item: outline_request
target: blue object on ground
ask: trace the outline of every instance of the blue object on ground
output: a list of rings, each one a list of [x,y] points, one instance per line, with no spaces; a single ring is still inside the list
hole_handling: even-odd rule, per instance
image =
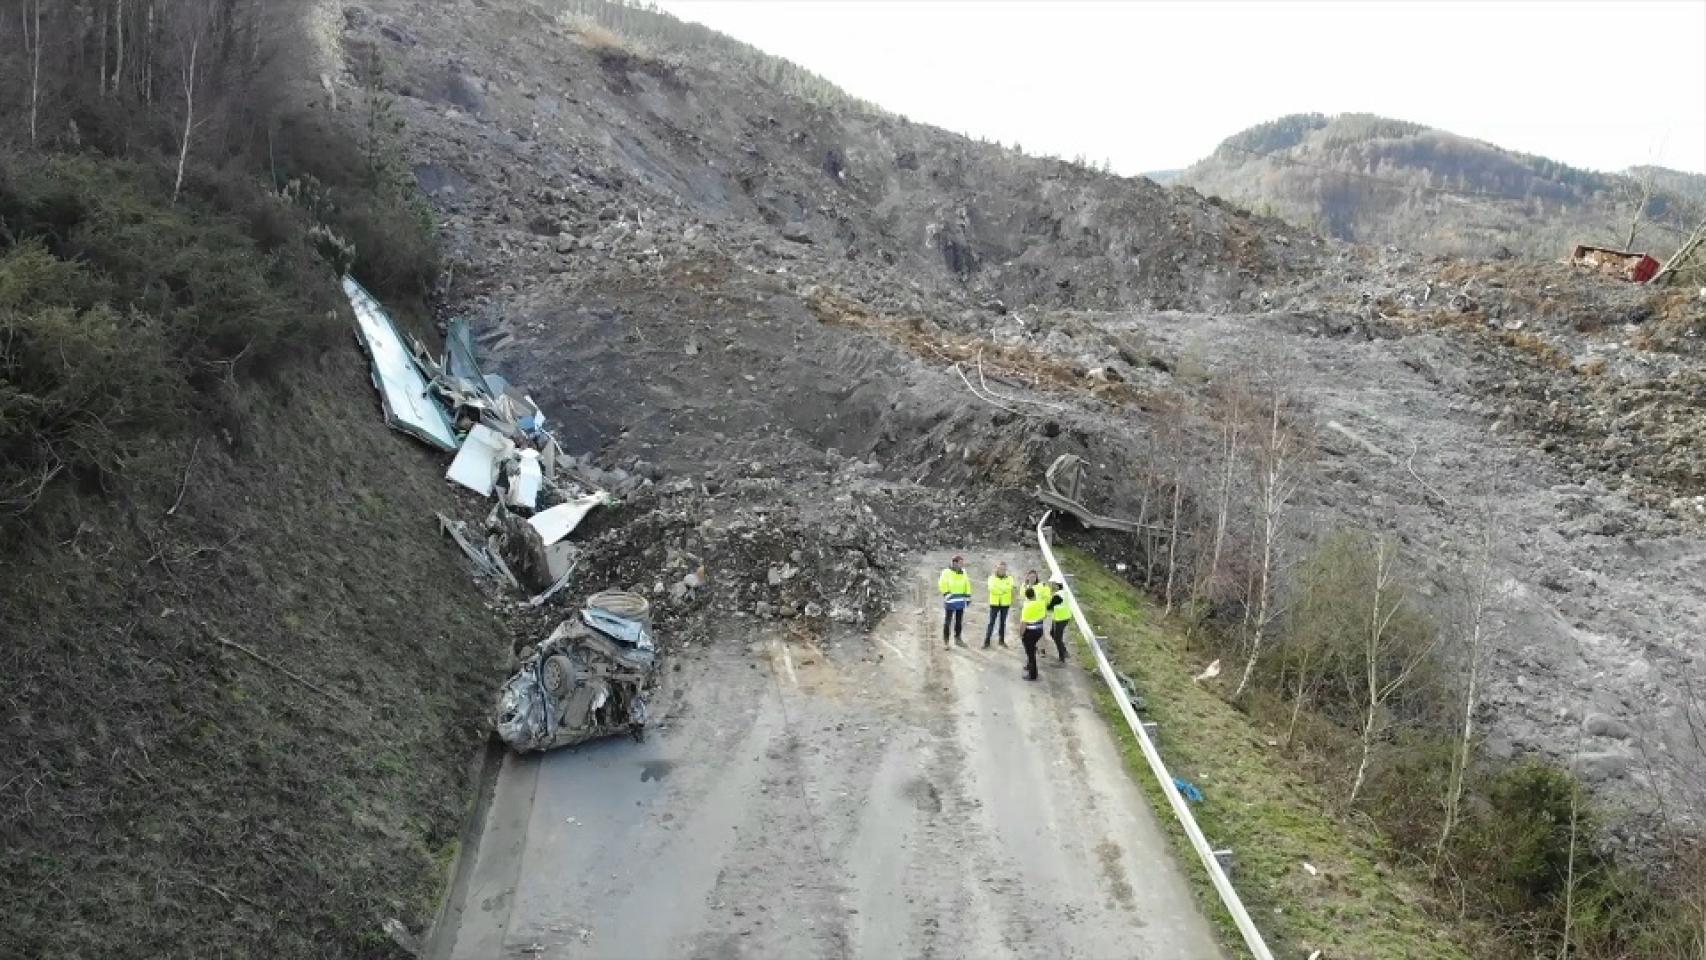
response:
[[[1174,785],[1187,800],[1194,803],[1201,803],[1204,799],[1204,795],[1194,784],[1175,775],[1173,779]]]

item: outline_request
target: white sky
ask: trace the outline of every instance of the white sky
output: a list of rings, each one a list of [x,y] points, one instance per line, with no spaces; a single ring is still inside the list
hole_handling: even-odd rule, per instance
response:
[[[1567,2],[1196,2],[989,2],[924,0],[659,0],[659,6],[682,19],[696,20],[819,73],[855,95],[924,123],[1021,146],[1029,152],[1109,161],[1126,174],[1188,166],[1233,132],[1286,113],[1358,111],[1415,121],[1582,167],[1611,171],[1646,162],[1706,174],[1706,0]]]

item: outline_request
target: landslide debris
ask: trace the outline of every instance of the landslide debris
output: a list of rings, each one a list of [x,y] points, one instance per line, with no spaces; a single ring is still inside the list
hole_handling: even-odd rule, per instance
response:
[[[962,545],[1033,511],[1028,488],[1058,453],[1084,456],[1109,513],[1138,516],[1169,415],[1197,428],[1236,378],[1281,356],[1307,396],[1299,421],[1323,437],[1307,529],[1345,524],[1396,530],[1442,578],[1461,538],[1433,490],[1471,490],[1491,462],[1526,481],[1513,501],[1525,527],[1505,571],[1523,600],[1498,657],[1490,717],[1501,753],[1558,758],[1580,719],[1558,704],[1588,698],[1596,712],[1643,712],[1660,736],[1678,721],[1686,635],[1706,612],[1684,576],[1638,584],[1647,552],[1692,570],[1703,555],[1696,531],[1699,307],[1544,263],[1463,263],[1330,243],[1202,197],[968,141],[748,66],[724,41],[676,31],[659,15],[629,10],[615,32],[577,3],[566,14],[518,0],[422,9],[401,0],[370,0],[341,24],[346,63],[383,57],[381,77],[348,68],[337,81],[353,96],[385,95],[407,120],[410,165],[438,214],[454,269],[444,306],[472,319],[492,357],[564,416],[567,445],[613,464],[655,466],[668,493],[626,517],[637,538],[603,542],[610,562],[682,609],[722,599],[695,586],[701,562],[713,582],[743,584],[724,609],[760,617],[849,608],[865,623],[894,586],[881,561],[850,591],[834,582],[855,563],[832,530],[856,529],[880,551]],[[1634,803],[1667,774],[1607,766],[1606,788]],[[1183,448],[1206,463],[1212,442]]]

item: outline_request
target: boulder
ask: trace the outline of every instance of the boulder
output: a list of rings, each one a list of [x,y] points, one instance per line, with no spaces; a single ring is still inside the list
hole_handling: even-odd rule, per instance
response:
[[[1583,728],[1586,733],[1592,736],[1602,737],[1619,740],[1628,740],[1634,732],[1626,723],[1609,715],[1601,713],[1591,713],[1584,719]]]
[[[1625,777],[1633,760],[1628,754],[1616,751],[1579,753],[1571,763],[1572,770],[1585,781],[1594,783]]]

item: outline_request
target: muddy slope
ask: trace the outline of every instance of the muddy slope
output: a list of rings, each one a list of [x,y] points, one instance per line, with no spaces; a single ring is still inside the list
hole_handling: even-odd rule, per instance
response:
[[[408,123],[410,162],[440,216],[457,262],[447,301],[474,319],[494,357],[559,410],[576,449],[671,476],[683,512],[790,519],[815,549],[832,547],[818,517],[903,546],[948,546],[1021,518],[1036,471],[1062,451],[1089,456],[1113,505],[1137,506],[1132,465],[1151,455],[1151,412],[1200,402],[1221,373],[1279,357],[1292,366],[1306,423],[1321,431],[1320,486],[1306,527],[1372,523],[1393,529],[1436,571],[1450,568],[1463,530],[1444,519],[1409,470],[1410,441],[1421,446],[1414,468],[1437,488],[1465,490],[1489,462],[1520,476],[1507,590],[1515,599],[1486,717],[1494,753],[1578,759],[1608,794],[1641,805],[1668,787],[1699,659],[1688,640],[1704,609],[1688,572],[1701,555],[1697,530],[1651,506],[1698,490],[1641,493],[1619,480],[1624,454],[1597,450],[1598,419],[1561,442],[1534,413],[1554,408],[1574,350],[1555,363],[1534,330],[1566,322],[1543,303],[1513,295],[1520,277],[1464,278],[1445,266],[1339,249],[1194,195],[1011,153],[849,104],[817,105],[752,74],[720,66],[716,47],[692,55],[621,38],[528,0],[433,4],[374,0],[342,11],[340,88],[361,97],[364,83],[389,91]],[[1537,285],[1608,325],[1622,323],[1629,303],[1572,298],[1573,285],[1546,276]],[[1452,318],[1407,340],[1384,325],[1392,314],[1424,308]],[[1655,478],[1693,477],[1690,452],[1670,443]],[[744,561],[734,572],[755,612],[774,609]],[[1563,371],[1513,374],[1509,357],[1539,355]],[[1326,423],[1376,436],[1376,463]],[[1622,395],[1590,406],[1632,430]]]

